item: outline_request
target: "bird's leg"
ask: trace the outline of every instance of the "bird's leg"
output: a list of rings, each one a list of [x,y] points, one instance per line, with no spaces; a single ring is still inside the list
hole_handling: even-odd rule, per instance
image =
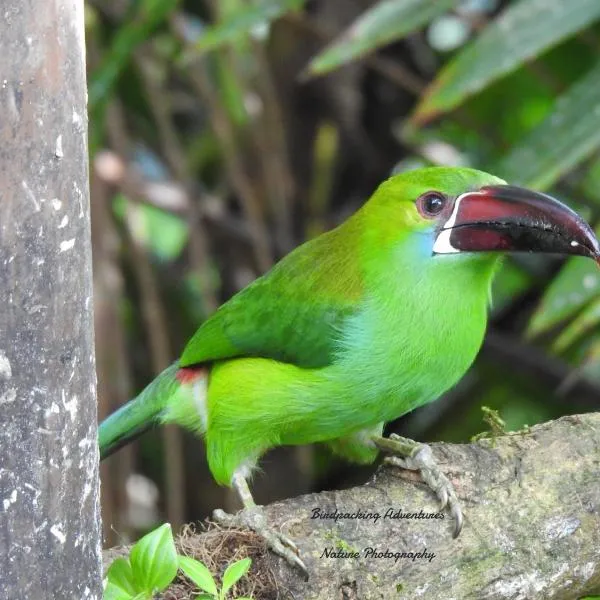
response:
[[[383,460],[387,463],[405,469],[419,471],[425,483],[433,490],[440,500],[442,511],[448,505],[451,516],[455,519],[455,526],[453,537],[458,537],[463,525],[463,517],[461,507],[452,484],[443,473],[435,460],[430,446],[392,434],[387,438],[376,436],[371,437],[373,442],[380,450],[394,456],[388,456]]]
[[[306,578],[308,578],[308,570],[298,555],[298,549],[296,545],[291,539],[279,532],[275,531],[268,526],[263,507],[256,504],[253,498],[244,474],[238,470],[233,474],[232,484],[244,506],[243,510],[234,515],[229,514],[218,508],[213,513],[213,519],[224,526],[248,528],[263,538],[271,550],[282,557],[290,564],[300,569]]]

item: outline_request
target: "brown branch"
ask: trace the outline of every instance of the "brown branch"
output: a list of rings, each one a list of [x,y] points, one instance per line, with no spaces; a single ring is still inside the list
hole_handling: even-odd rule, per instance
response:
[[[527,431],[467,445],[434,444],[436,458],[453,483],[465,511],[465,526],[458,540],[452,538],[453,523],[447,518],[384,519],[387,509],[404,513],[438,513],[438,506],[432,494],[414,474],[389,467],[382,468],[367,485],[346,490],[307,495],[266,506],[270,525],[294,538],[312,576],[307,583],[280,559],[269,554],[255,558],[252,573],[272,569],[279,584],[279,598],[326,600],[337,598],[369,600],[373,599],[460,598],[495,600],[520,598],[569,599],[592,593],[600,588],[600,413],[566,417],[534,427]],[[382,518],[312,519],[315,507],[326,513],[379,513]],[[376,548],[377,553],[427,553],[416,557],[369,557],[367,548]],[[324,551],[358,552],[358,558],[326,558]],[[201,534],[194,540],[194,546],[213,543],[214,532]],[[170,599],[188,597],[183,595],[169,595]]]

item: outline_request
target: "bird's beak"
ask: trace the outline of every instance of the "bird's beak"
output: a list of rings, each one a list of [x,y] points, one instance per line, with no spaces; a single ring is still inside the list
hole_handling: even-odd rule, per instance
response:
[[[520,252],[537,252],[579,255],[592,258],[600,264],[600,245],[591,227],[570,208],[548,195],[509,185],[484,186],[476,191],[465,193],[456,198],[451,213],[438,230],[433,249],[434,254],[444,254],[464,252],[513,251]]]

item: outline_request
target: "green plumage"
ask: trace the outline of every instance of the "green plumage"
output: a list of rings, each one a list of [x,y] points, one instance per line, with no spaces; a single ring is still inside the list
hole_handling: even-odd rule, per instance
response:
[[[185,366],[219,359],[246,356],[269,358],[304,367],[320,367],[330,364],[334,354],[336,340],[346,318],[357,310],[363,291],[356,242],[359,232],[348,232],[354,225],[349,222],[345,228],[338,228],[300,246],[279,262],[269,273],[258,279],[232,298],[201,326],[185,348],[180,360],[180,365]]]
[[[503,183],[495,177],[475,170],[436,168],[398,175],[385,182],[359,211],[339,227],[297,248],[265,275],[232,298],[199,328],[180,357],[179,367],[208,366],[209,373],[186,370],[178,383],[175,366],[160,376],[174,384],[149,387],[119,415],[100,425],[100,443],[103,453],[150,419],[181,424],[205,435],[209,465],[217,482],[230,485],[235,470],[249,470],[264,451],[278,445],[328,441],[334,450],[355,461],[372,461],[377,454],[366,434],[380,432],[384,423],[436,398],[456,383],[474,360],[483,339],[490,286],[499,254],[484,253],[431,254],[437,225],[419,214],[414,199],[433,189],[454,197],[482,186]]]
[[[145,431],[158,421],[165,408],[165,399],[171,398],[180,387],[175,375],[179,368],[178,364],[174,363],[155,378],[135,400],[126,404],[103,421],[99,428],[99,443],[101,459],[118,449]]]

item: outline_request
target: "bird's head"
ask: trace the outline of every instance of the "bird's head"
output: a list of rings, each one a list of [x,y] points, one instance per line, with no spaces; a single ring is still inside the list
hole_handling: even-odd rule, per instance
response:
[[[373,197],[373,212],[386,221],[385,228],[389,233],[395,228],[394,220],[401,221],[402,231],[420,234],[421,246],[431,256],[437,259],[449,255],[471,257],[476,253],[505,252],[539,252],[586,256],[600,262],[600,246],[592,229],[579,215],[559,201],[545,194],[506,184],[503,180],[483,172],[466,168],[446,168],[438,167],[421,169],[394,176],[380,186]]]

